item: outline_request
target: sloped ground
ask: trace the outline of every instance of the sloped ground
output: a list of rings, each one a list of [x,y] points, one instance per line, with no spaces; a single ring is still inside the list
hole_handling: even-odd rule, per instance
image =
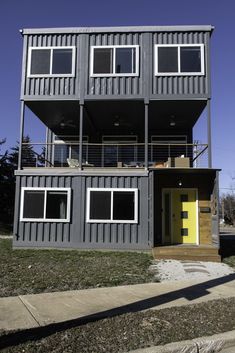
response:
[[[90,353],[99,353],[103,352],[108,353],[127,352],[134,349],[184,340],[189,340],[197,337],[219,333],[235,329],[235,298],[212,301],[204,303],[179,307],[174,307],[155,311],[151,310],[144,312],[130,313],[111,318],[101,320],[78,327],[67,329],[39,339],[35,336],[32,341],[27,341],[17,346],[5,348],[1,352],[16,353],[24,352],[31,353],[43,353],[49,351],[55,353],[73,352]]]
[[[153,276],[148,270],[152,259],[151,255],[147,253],[127,252],[96,251],[56,250],[12,250],[11,239],[0,239],[0,297],[49,292],[91,288],[122,285],[130,284],[145,283],[153,281]]]

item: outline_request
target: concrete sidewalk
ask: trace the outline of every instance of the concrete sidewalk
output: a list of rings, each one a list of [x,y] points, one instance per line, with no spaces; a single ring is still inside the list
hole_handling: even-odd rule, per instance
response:
[[[205,281],[180,281],[142,284],[105,288],[48,293],[32,295],[24,295],[16,297],[0,298],[0,330],[6,331],[20,329],[26,329],[46,326],[51,324],[60,323],[73,320],[83,320],[95,318],[102,318],[130,312],[151,309],[159,309],[174,306],[178,306],[197,303],[210,300],[232,297],[235,297],[235,274],[231,274],[226,276]]]

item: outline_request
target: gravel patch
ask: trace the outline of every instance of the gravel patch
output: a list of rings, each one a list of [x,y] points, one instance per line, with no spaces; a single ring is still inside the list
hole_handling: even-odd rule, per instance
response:
[[[226,264],[220,263],[211,262],[189,261],[167,260],[154,260],[152,265],[150,267],[150,271],[155,274],[155,279],[161,282],[167,281],[190,280],[200,280],[216,278],[224,276],[231,274],[235,272],[231,267]]]

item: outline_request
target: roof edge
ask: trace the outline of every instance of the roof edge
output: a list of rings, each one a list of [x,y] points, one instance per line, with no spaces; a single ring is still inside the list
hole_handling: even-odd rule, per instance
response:
[[[129,26],[107,27],[71,27],[65,28],[67,27],[59,28],[41,28],[21,29],[20,32],[22,35],[35,34],[56,34],[65,33],[69,34],[84,33],[84,34],[89,33],[105,33],[110,32],[108,33],[119,32],[185,32],[200,31],[211,32],[214,30],[214,26],[208,25],[181,25],[177,26]]]

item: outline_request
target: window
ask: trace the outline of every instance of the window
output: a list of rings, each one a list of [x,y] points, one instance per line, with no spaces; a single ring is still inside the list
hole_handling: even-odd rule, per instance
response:
[[[183,44],[181,45],[155,45],[155,75],[169,75],[204,75],[204,44]]]
[[[75,47],[36,47],[38,48],[31,47],[29,50],[29,59],[28,76],[33,77],[44,76],[74,76],[75,58]]]
[[[90,68],[91,76],[137,76],[139,73],[139,45],[132,45],[128,46],[91,46],[91,57]]]
[[[20,217],[21,221],[46,222],[70,222],[70,212],[71,190],[70,188],[33,188],[23,187],[21,197],[21,206]]]
[[[116,188],[109,189],[105,188],[87,188],[87,222],[100,223],[137,223],[138,213],[138,189]]]
[[[102,166],[109,167],[117,166],[117,163],[120,162],[127,164],[137,161],[137,150],[136,146],[137,140],[137,136],[133,135],[104,135],[102,138],[103,147],[102,145]],[[119,122],[119,120],[116,121]]]
[[[54,152],[53,156],[53,161],[54,167],[67,167],[68,165],[67,159],[75,159],[79,160],[79,136],[73,135],[72,136],[66,135],[55,135],[54,138],[53,152]],[[83,163],[86,163],[88,160],[88,138],[87,136],[83,136],[83,141],[84,145],[83,146],[82,155]]]

